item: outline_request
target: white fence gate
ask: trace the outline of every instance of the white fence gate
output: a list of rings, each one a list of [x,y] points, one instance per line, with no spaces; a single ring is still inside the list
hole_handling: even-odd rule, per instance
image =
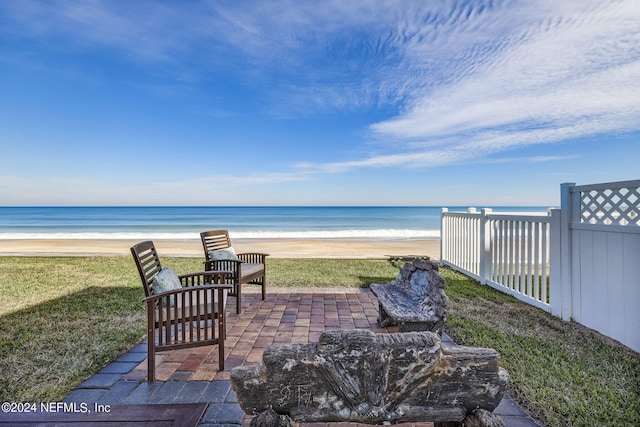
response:
[[[547,215],[514,213],[494,213],[489,209],[483,209],[479,212],[472,208],[467,212],[450,212],[444,207],[441,220],[441,262],[478,280],[528,303],[568,320],[572,319],[619,341],[636,351],[640,351],[640,180],[580,186],[570,183],[561,185],[561,209],[549,209]]]

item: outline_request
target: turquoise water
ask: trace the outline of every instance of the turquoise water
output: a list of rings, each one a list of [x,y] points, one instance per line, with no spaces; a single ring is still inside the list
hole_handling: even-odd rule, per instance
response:
[[[213,229],[228,229],[234,238],[418,238],[439,237],[441,207],[0,207],[0,239],[78,238],[83,239],[135,239],[144,238],[167,239],[198,239],[201,231]],[[543,212],[547,207],[493,207],[494,211],[514,211]],[[467,207],[448,207],[452,211],[466,211]]]

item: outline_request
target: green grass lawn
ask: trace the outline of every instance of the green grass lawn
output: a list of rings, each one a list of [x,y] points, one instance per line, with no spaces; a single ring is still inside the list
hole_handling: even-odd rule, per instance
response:
[[[21,402],[60,400],[77,385],[141,340],[146,332],[142,287],[132,259],[128,257],[0,257],[0,401]],[[447,269],[441,272],[447,280],[446,294],[450,297],[449,316],[445,329],[459,344],[492,347],[501,352],[502,364],[511,374],[510,392],[516,400],[538,419],[549,425],[640,425],[640,355],[594,332],[573,323],[568,323]],[[268,286],[308,287],[312,286],[365,287],[374,282],[385,283],[394,278],[402,264],[384,261],[313,259],[269,259]],[[182,273],[202,270],[202,261],[198,258],[167,258],[162,262]]]
[[[444,329],[458,344],[491,347],[500,352],[502,365],[510,372],[510,391],[513,397],[535,417],[549,425],[577,425],[584,426],[607,425],[640,425],[640,355],[616,342],[573,322],[565,322],[560,319],[486,286],[481,286],[464,275],[443,269],[447,282],[446,292],[449,297],[449,317]]]

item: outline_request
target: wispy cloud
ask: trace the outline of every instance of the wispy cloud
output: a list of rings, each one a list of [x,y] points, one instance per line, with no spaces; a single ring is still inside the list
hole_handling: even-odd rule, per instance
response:
[[[528,18],[517,23],[506,34],[506,42],[502,45],[491,39],[487,41],[488,56],[481,43],[459,62],[447,64],[459,78],[420,93],[416,91],[407,109],[397,117],[374,124],[371,129],[381,137],[421,146],[444,145],[455,151],[474,149],[479,154],[500,151],[511,147],[553,142],[613,131],[622,132],[637,130],[640,124],[640,33],[640,10],[635,2],[527,2],[499,12],[493,17],[498,23],[519,16]],[[457,24],[458,28],[471,27],[471,21]],[[474,28],[479,34],[482,41],[485,29]],[[446,34],[457,33],[452,27]]]
[[[426,167],[468,160],[534,144],[547,144],[607,133],[622,133],[637,130],[640,126],[640,12],[635,1],[628,1],[447,2],[437,4],[382,2],[333,3],[321,8],[283,2],[254,9],[216,9],[228,25],[225,38],[248,55],[260,67],[275,68],[285,76],[295,74],[298,79],[274,88],[284,100],[278,111],[307,111],[313,109],[346,110],[388,105],[401,111],[394,117],[371,125],[370,130],[378,151],[362,158],[318,164],[300,163],[298,167],[319,172],[339,172],[360,168],[405,166]]]
[[[162,3],[141,2],[129,3],[95,0],[89,0],[78,2],[70,0],[52,1],[27,1],[21,2],[5,2],[1,7],[16,25],[11,27],[11,31],[27,37],[36,37],[43,40],[51,39],[51,44],[56,45],[56,40],[65,40],[64,45],[78,48],[93,49],[97,47],[112,50],[115,56],[125,54],[129,60],[167,60],[174,54],[185,49],[185,41],[192,39],[191,30],[181,25],[187,17],[178,9]],[[175,27],[169,27],[171,36],[167,36],[167,29],[170,22],[176,23]],[[58,43],[57,48],[63,48]]]
[[[640,9],[636,0],[572,0],[441,2],[353,1],[303,2],[293,1],[223,3],[216,1],[189,3],[90,1],[10,2],[2,6],[18,24],[13,30],[36,36],[66,37],[81,45],[90,45],[125,53],[136,61],[160,61],[190,71],[194,82],[209,70],[224,66],[235,70],[255,90],[264,92],[271,101],[264,109],[281,116],[370,109],[397,111],[395,115],[369,126],[373,152],[345,161],[297,164],[290,177],[300,179],[299,173],[332,173],[361,168],[390,167],[428,167],[477,158],[535,144],[547,144],[611,132],[622,133],[640,129]],[[260,84],[268,74],[269,85]],[[275,174],[273,179],[289,179]]]
[[[397,116],[371,125],[372,136],[385,143],[387,154],[375,154],[364,159],[307,166],[328,171],[342,171],[355,168],[390,166],[430,166],[472,159],[534,144],[547,144],[607,133],[622,133],[640,130],[640,25],[640,9],[635,1],[590,2],[586,1],[542,2],[505,2],[495,6],[480,3],[438,11],[441,15],[425,14],[421,23],[408,19],[398,23],[394,40],[403,57],[396,67],[400,72],[380,81],[380,86],[389,87],[394,99],[403,99],[403,109]]]
[[[486,163],[539,163],[554,162],[574,159],[579,156],[573,155],[567,155],[565,156],[541,156],[519,157],[501,157],[485,159],[482,159],[481,162]]]

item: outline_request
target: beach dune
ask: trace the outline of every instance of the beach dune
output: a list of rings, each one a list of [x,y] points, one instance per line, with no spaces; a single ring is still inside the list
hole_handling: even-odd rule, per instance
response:
[[[268,253],[271,257],[288,258],[342,258],[383,259],[389,256],[414,255],[427,255],[434,259],[440,259],[440,239],[234,239],[233,244],[237,252],[257,252]],[[40,240],[8,240],[0,241],[0,256],[85,256],[130,255],[129,248],[138,241],[122,240],[70,239],[44,239]],[[200,240],[155,240],[154,242],[161,256],[203,257],[203,250]]]

